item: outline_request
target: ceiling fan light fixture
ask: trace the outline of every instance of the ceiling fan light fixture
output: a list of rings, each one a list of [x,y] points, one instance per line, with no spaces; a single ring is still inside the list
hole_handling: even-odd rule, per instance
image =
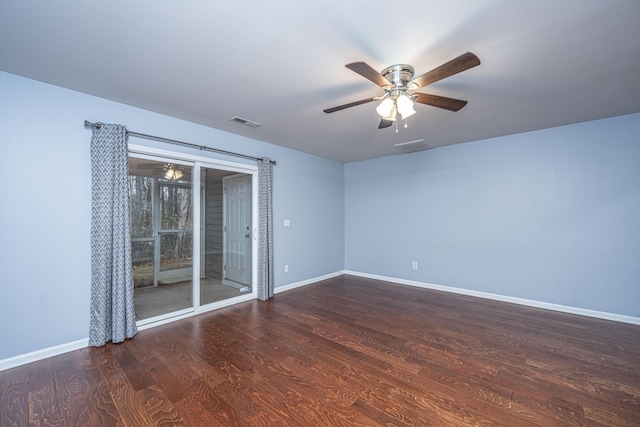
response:
[[[409,117],[416,113],[413,107],[413,102],[409,96],[405,93],[403,93],[397,97],[396,102],[398,111],[401,115],[403,120],[405,120]]]
[[[381,119],[384,121],[388,121],[395,122],[397,117],[397,109],[395,103],[393,103],[392,107],[389,113],[385,116],[381,116]]]
[[[177,166],[170,163],[165,166],[166,170],[164,176],[165,179],[170,180],[177,180],[183,177],[183,172]]]
[[[376,109],[377,113],[382,117],[385,118],[389,116],[394,108],[394,100],[390,98],[385,98]]]

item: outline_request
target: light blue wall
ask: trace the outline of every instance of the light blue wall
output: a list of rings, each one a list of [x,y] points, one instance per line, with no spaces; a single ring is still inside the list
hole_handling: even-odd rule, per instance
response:
[[[345,170],[346,269],[355,271],[631,316],[640,316],[640,114],[636,114],[447,147],[416,153],[347,164]],[[419,270],[412,270],[411,261],[418,261]]]
[[[89,129],[82,127],[83,119],[125,124],[133,130],[277,160],[274,201],[276,287],[340,271],[345,269],[625,315],[640,316],[640,170],[640,114],[631,115],[345,165],[50,85],[0,72],[0,178],[2,193],[0,216],[0,360],[88,337],[90,264],[90,200]],[[132,138],[132,143],[174,150],[179,147]],[[220,159],[243,163],[241,159],[216,156]],[[411,261],[419,261],[419,270],[411,270]],[[283,273],[283,264],[290,264],[290,273]],[[283,227],[283,219],[291,220],[291,227]]]
[[[88,336],[90,283],[90,169],[89,146],[91,131],[83,126],[84,120],[126,124],[131,130],[257,156],[268,156],[278,161],[274,171],[274,236],[276,272],[276,287],[340,271],[344,269],[344,188],[342,164],[117,103],[0,72],[0,180],[1,184],[0,235],[0,359],[84,339]],[[242,163],[255,163],[136,138],[130,138],[131,143],[187,152]],[[290,218],[292,226],[284,229],[283,218]],[[282,267],[288,263],[291,271],[285,274]]]

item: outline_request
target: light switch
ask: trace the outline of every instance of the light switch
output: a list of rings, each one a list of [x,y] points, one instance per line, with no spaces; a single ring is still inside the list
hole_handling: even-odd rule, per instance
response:
[[[290,225],[290,219],[284,219],[284,225],[285,227],[289,227]]]

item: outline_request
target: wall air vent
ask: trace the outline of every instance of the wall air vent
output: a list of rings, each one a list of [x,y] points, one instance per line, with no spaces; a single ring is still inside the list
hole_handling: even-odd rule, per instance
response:
[[[402,143],[396,144],[394,146],[399,149],[407,153],[411,153],[414,152],[427,150],[436,148],[431,146],[424,142],[424,139],[420,139],[418,140],[410,141]]]
[[[255,128],[259,127],[262,124],[253,121],[236,116],[231,119],[231,121],[239,123],[250,127]]]

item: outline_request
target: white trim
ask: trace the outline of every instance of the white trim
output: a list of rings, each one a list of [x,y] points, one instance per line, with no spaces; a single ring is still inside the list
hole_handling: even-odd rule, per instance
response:
[[[165,313],[153,317],[142,319],[137,321],[136,324],[138,331],[150,328],[151,327],[161,325],[166,323],[193,315],[195,311],[193,307],[190,307],[182,309],[173,312]]]
[[[339,271],[325,275],[286,285],[280,286],[274,288],[274,294],[287,291],[293,289],[315,283],[320,281],[325,280],[347,274],[345,271]]]
[[[566,313],[579,315],[608,320],[636,325],[640,325],[640,318],[636,317],[587,309],[544,302],[539,301],[484,292],[446,286],[378,275],[353,271],[345,270],[344,274],[385,281],[417,287],[470,296],[505,302]]]
[[[149,147],[144,145],[128,144],[128,148],[129,154],[134,154],[134,157],[153,159],[153,156],[165,158],[170,158],[177,163],[181,161],[188,162],[199,162],[205,164],[204,166],[211,167],[207,165],[215,165],[215,169],[226,170],[241,173],[250,173],[257,172],[258,168],[257,165],[251,165],[221,160],[215,157],[208,157],[200,155],[187,154],[177,151],[173,151]]]
[[[222,300],[201,306],[199,312],[196,314],[200,314],[233,305],[243,302],[255,300],[257,299],[257,294],[254,292],[232,298]]]
[[[171,313],[168,315],[163,315],[139,321],[137,325],[138,331],[142,331],[148,329],[181,320],[198,315],[221,308],[247,301],[255,300],[256,296],[250,293],[200,306],[198,310],[195,310],[191,308]]]
[[[28,353],[0,360],[0,371],[2,371],[55,356],[72,351],[82,349],[88,347],[89,338],[83,339],[67,343],[38,350]]]
[[[55,356],[72,351],[83,349],[89,347],[89,339],[85,338],[80,340],[51,347],[12,357],[0,360],[0,372],[9,369]],[[156,318],[145,319],[145,323],[137,325],[139,331],[141,331],[191,317],[197,315],[243,302],[248,301],[255,300],[256,296],[252,294],[247,294],[201,306],[199,310],[187,309],[172,313],[168,318],[164,315]]]
[[[201,208],[202,198],[204,194],[201,179],[201,168],[200,164],[196,162],[193,166],[192,184],[193,222],[192,227],[192,274],[191,278],[192,306],[200,308],[200,285],[202,252],[201,241],[201,235],[203,219],[201,217],[202,210]],[[195,253],[198,256],[193,256]]]
[[[350,275],[417,287],[505,302],[579,315],[631,324],[640,325],[640,318],[636,317],[579,308],[489,293],[396,278],[347,270],[343,270],[294,283],[277,287],[273,290],[276,294],[343,275]],[[0,371],[12,368],[68,352],[88,347],[88,338],[0,360]],[[153,322],[138,326],[138,331],[184,319],[221,308],[256,299],[256,296],[252,293],[202,306],[198,311],[180,312],[176,315]]]

